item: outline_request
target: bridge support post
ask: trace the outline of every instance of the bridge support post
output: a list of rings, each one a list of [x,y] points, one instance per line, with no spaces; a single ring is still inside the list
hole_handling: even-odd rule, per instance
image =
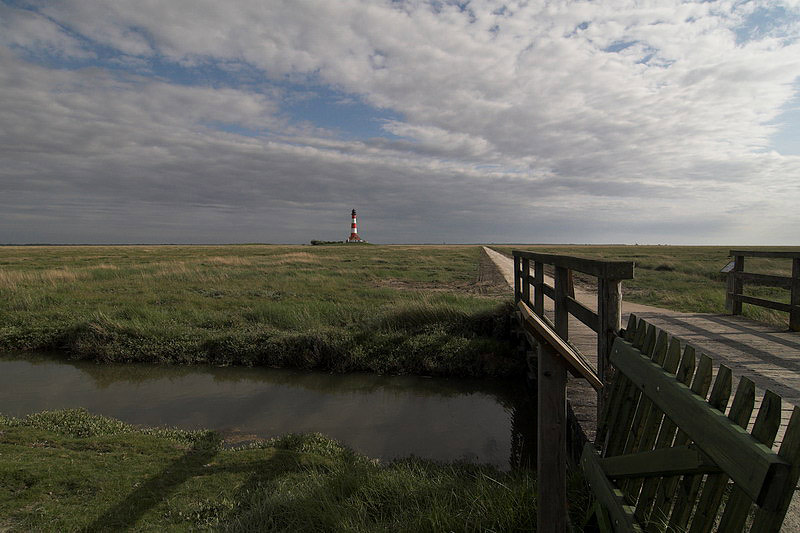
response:
[[[522,300],[529,306],[531,305],[530,296],[530,260],[526,258],[523,258],[521,264],[522,269],[520,282],[522,285]]]
[[[556,266],[555,270],[554,283],[554,323],[556,333],[565,341],[569,341],[569,317],[566,299],[569,294],[569,273],[568,269]]]
[[[728,275],[728,294],[726,300],[726,305],[731,314],[736,315],[742,315],[742,302],[735,298],[743,293],[743,284],[741,279],[736,276],[736,272],[740,273],[744,271],[744,256],[740,255],[734,255],[734,266],[732,271]]]
[[[791,293],[790,298],[791,305],[789,323],[790,330],[795,331],[800,331],[800,258],[794,258],[793,260]]]
[[[544,316],[544,296],[543,292],[544,278],[544,263],[535,260],[534,265],[534,288],[535,286],[533,309],[539,316]]]
[[[598,305],[599,329],[597,339],[597,367],[598,377],[605,387],[610,377],[610,365],[609,358],[614,340],[621,328],[621,304],[622,298],[621,281],[612,279],[598,278]],[[600,420],[604,395],[602,391],[598,393],[598,420]]]
[[[567,530],[566,465],[567,461],[566,437],[567,421],[566,390],[567,370],[564,362],[553,347],[540,341],[537,346],[538,360],[538,427],[537,446],[538,450],[537,463],[537,531],[546,532],[563,532]]]

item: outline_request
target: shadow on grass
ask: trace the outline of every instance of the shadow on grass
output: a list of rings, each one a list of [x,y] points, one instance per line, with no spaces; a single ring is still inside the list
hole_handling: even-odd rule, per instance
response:
[[[117,531],[130,527],[146,512],[168,496],[170,492],[190,478],[205,472],[204,465],[208,464],[219,452],[219,438],[215,435],[207,439],[199,440],[181,457],[169,465],[161,472],[140,485],[122,501],[107,511],[86,528],[86,532]]]
[[[221,450],[219,436],[213,434],[210,438],[196,442],[192,448],[157,474],[141,484],[123,500],[109,509],[83,531],[92,532],[121,531],[132,527],[149,510],[168,498],[170,494],[182,484],[194,477],[212,475],[222,472],[232,473],[245,472],[252,473],[245,485],[246,488],[254,487],[276,476],[284,475],[299,468],[299,464],[293,461],[287,462],[285,456],[271,457],[262,461],[252,462],[236,466],[213,466],[209,465]]]

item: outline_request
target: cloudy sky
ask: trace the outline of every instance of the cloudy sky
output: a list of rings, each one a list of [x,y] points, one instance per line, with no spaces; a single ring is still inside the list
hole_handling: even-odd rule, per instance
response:
[[[297,242],[348,237],[350,209],[358,209],[361,236],[373,242],[486,242],[800,244],[800,1],[515,1],[247,0],[27,1],[0,1],[0,243],[154,243]]]

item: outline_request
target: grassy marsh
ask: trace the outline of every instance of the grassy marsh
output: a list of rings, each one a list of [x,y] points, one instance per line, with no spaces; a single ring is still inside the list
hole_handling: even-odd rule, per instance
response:
[[[535,478],[530,471],[500,472],[491,467],[462,464],[440,464],[410,459],[381,465],[321,435],[290,435],[242,449],[223,449],[216,433],[135,428],[113,419],[91,415],[81,409],[39,413],[20,419],[0,418],[0,529],[26,531],[119,531],[214,530],[237,531],[529,531],[535,528]],[[587,506],[587,494],[579,477],[571,482],[571,512],[579,522]]]
[[[503,303],[509,295],[476,283],[480,247],[358,246],[247,246],[0,247],[0,298],[5,304],[0,310],[0,350],[58,349],[80,358],[111,361],[273,365],[342,371],[365,370],[386,373],[477,376],[510,374],[518,364],[510,358],[509,315]]]

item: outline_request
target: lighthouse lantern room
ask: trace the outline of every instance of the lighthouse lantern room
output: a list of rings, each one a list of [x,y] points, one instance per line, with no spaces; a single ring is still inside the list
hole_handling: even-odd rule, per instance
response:
[[[356,210],[353,208],[352,213],[351,233],[347,241],[349,243],[360,243],[365,241],[359,237],[357,230],[357,221]]]

